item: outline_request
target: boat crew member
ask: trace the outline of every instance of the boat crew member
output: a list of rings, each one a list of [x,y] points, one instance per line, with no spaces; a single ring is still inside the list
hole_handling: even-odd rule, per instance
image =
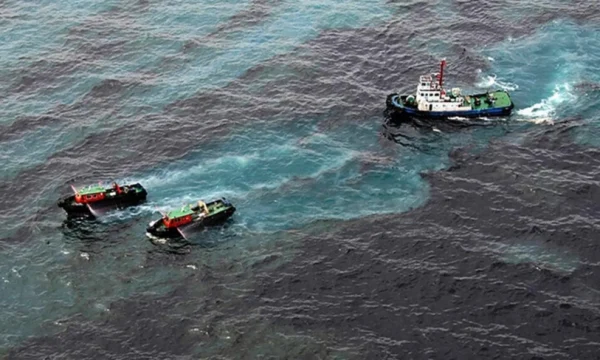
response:
[[[202,209],[203,212],[205,216],[207,216],[209,215],[209,211],[207,205],[202,201],[198,201],[198,205],[200,209]]]

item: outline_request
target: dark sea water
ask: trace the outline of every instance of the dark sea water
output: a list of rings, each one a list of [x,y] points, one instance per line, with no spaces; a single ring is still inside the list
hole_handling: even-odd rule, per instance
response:
[[[0,359],[598,359],[600,355],[600,31],[600,3],[591,1],[442,0],[438,1],[321,0],[177,1],[0,0],[0,246]],[[517,107],[509,119],[390,122],[384,111],[387,93],[413,91],[419,75],[435,70],[444,56],[448,63],[446,83],[467,92],[498,88],[508,89]],[[55,202],[76,186],[111,180],[142,183],[149,192],[146,205],[102,214],[96,221],[68,221]],[[231,199],[238,211],[225,225],[188,235],[188,241],[151,242],[144,234],[148,222],[160,216],[157,210],[222,196]]]

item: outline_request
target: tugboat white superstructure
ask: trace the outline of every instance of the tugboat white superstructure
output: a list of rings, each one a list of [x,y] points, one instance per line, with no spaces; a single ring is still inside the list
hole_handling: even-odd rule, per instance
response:
[[[395,113],[437,118],[443,118],[455,116],[466,117],[501,116],[510,115],[514,105],[507,91],[501,90],[471,95],[462,95],[460,88],[452,88],[450,93],[447,93],[443,86],[444,69],[446,62],[442,60],[440,66],[440,73],[420,76],[416,94],[412,95],[401,95],[397,93],[388,95],[386,102],[388,109]]]

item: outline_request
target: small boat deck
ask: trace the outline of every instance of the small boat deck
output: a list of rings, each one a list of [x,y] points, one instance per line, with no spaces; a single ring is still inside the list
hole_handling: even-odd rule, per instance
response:
[[[170,219],[174,219],[182,217],[193,214],[194,212],[189,205],[184,205],[183,207],[179,209],[173,210],[167,213],[167,217]]]
[[[213,215],[222,211],[226,210],[229,207],[220,201],[217,201],[207,206],[209,210],[209,214],[212,215]]]

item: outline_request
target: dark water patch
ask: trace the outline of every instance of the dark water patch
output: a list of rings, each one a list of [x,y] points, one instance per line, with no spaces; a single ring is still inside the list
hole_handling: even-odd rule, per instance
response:
[[[126,51],[127,40],[119,39],[109,40],[107,39],[101,42],[89,39],[84,40],[82,39],[69,39],[66,44],[76,52],[81,54],[83,61],[88,61],[93,62],[101,60],[109,60],[120,55]],[[99,34],[95,34],[101,38]]]
[[[15,139],[32,130],[41,127],[54,125],[61,122],[59,117],[48,115],[42,115],[40,116],[23,116],[17,119],[8,125],[0,124],[0,142]]]
[[[520,23],[513,24],[509,27],[504,28],[511,18],[503,17],[501,11],[508,5],[497,2],[485,4],[463,1],[441,2],[436,5],[429,2],[412,2],[408,5],[392,0],[393,5],[398,7],[397,18],[388,25],[389,34],[402,37],[404,42],[409,42],[416,47],[423,46],[429,48],[439,57],[446,57],[461,53],[452,51],[452,48],[458,47],[462,50],[480,49],[484,46],[506,40],[510,36],[514,37],[531,33],[532,28]],[[462,53],[463,57],[459,63],[449,58],[448,65],[457,64],[469,66],[463,62],[470,60],[469,54]],[[473,52],[472,56],[480,57]]]
[[[58,209],[54,203],[50,206],[41,205],[37,203],[28,205],[25,212],[15,216],[15,213],[19,210],[12,208],[4,208],[0,211],[5,219],[12,219],[6,222],[2,236],[0,239],[0,243],[12,243],[24,245],[48,232],[54,232],[56,228],[53,217]]]
[[[557,175],[568,168],[576,174],[599,176],[600,163],[582,159],[596,156],[596,150],[581,148],[570,143],[569,137],[559,126],[540,134],[534,132],[522,146],[496,142],[480,155],[453,154],[456,165],[448,170],[427,175],[432,187],[431,199],[425,207],[406,214],[349,222],[339,231],[305,239],[302,244],[302,252],[292,263],[283,265],[276,272],[261,274],[255,300],[263,315],[280,325],[291,326],[301,333],[309,333],[317,329],[334,329],[339,340],[362,352],[367,359],[388,356],[419,358],[472,357],[518,357],[524,354],[546,358],[595,358],[593,342],[598,340],[599,299],[594,288],[600,278],[598,266],[568,272],[561,263],[574,255],[587,262],[597,263],[600,256],[596,244],[598,226],[585,226],[598,217],[597,194],[571,197],[570,189],[574,179]],[[492,244],[500,244],[509,248],[533,244],[539,247],[520,262],[494,251]],[[546,263],[539,257],[545,246],[556,251],[555,263]],[[544,171],[550,175],[543,185],[550,191],[542,193],[534,189]],[[574,226],[566,228],[558,220],[565,216],[573,216]],[[575,304],[560,302],[565,298],[575,299]],[[311,303],[310,311],[301,304]]]
[[[67,47],[75,48],[79,45],[85,45],[82,49],[92,49],[87,46],[102,45],[105,41],[116,40],[117,36],[128,35],[134,35],[139,28],[135,23],[134,18],[136,7],[126,7],[114,6],[109,10],[87,18],[79,24],[69,29],[66,43]],[[89,53],[91,56],[95,51]]]
[[[83,340],[98,344],[117,338],[130,346],[103,347],[106,357],[136,357],[131,348],[147,351],[145,355],[166,357],[170,354],[229,355],[236,357],[277,348],[285,356],[294,356],[299,349],[305,349],[301,356],[335,357],[336,351],[359,358],[405,357],[410,358],[568,358],[591,359],[596,357],[600,316],[596,286],[600,278],[597,264],[600,258],[596,244],[598,210],[598,191],[584,186],[578,194],[578,176],[597,178],[600,168],[597,151],[572,144],[569,128],[574,126],[568,122],[544,130],[532,128],[520,145],[497,141],[481,152],[455,151],[451,154],[454,165],[445,171],[425,174],[431,186],[431,198],[425,206],[407,213],[345,222],[326,222],[292,242],[298,247],[295,258],[282,263],[275,257],[257,259],[251,264],[224,257],[226,250],[202,253],[222,259],[217,265],[197,266],[197,271],[166,297],[144,296],[112,304],[105,320],[92,322],[73,317],[64,333],[32,339],[10,353],[15,358],[63,353],[68,354]],[[196,264],[193,253],[182,256],[153,251],[148,254],[147,266]],[[283,334],[294,334],[294,346],[282,347],[266,329],[286,329]],[[575,225],[567,228],[559,220],[571,216]],[[160,323],[163,338],[156,340]],[[553,252],[554,258],[541,256]],[[138,329],[149,325],[148,332]],[[146,345],[155,341],[154,349]]]
[[[84,34],[75,40],[68,37],[65,45],[65,49],[54,54],[48,55],[45,59],[37,60],[25,69],[18,69],[16,74],[13,77],[17,79],[10,90],[11,92],[24,93],[31,93],[40,90],[48,92],[52,91],[55,86],[74,74],[81,74],[85,71],[92,70],[96,66],[98,61],[110,59],[115,56],[122,54],[125,50],[127,41],[122,39],[107,39],[97,34],[98,38],[94,37],[89,34]]]
[[[453,32],[457,32],[463,34],[471,32],[476,33],[478,37],[480,42],[484,44],[492,42],[498,42],[505,39],[503,37],[498,40],[498,28],[493,25],[494,23],[488,20],[484,21],[481,19],[476,19],[466,20],[464,21],[454,23],[448,26],[448,30]],[[498,21],[501,19],[495,19]]]
[[[283,1],[279,0],[253,0],[249,5],[247,9],[244,9],[231,17],[225,22],[220,25],[206,37],[209,38],[224,36],[232,32],[241,31],[245,28],[258,25],[268,19],[274,7],[278,6]]]
[[[36,235],[31,227],[20,227],[11,234],[4,233],[2,238],[0,238],[0,244],[4,243],[5,244],[21,244],[32,239]]]
[[[84,94],[74,104],[58,104],[42,116],[26,116],[18,117],[12,124],[3,126],[6,130],[0,136],[0,141],[12,140],[42,127],[48,126],[50,130],[56,130],[56,125],[64,128],[63,132],[77,131],[82,127],[93,125],[94,121],[106,117],[118,117],[124,105],[133,106],[127,102],[131,90],[143,86],[152,79],[150,75],[142,75],[138,77],[128,77],[119,79],[109,78],[100,81]],[[139,105],[138,109],[143,109],[143,105]],[[79,139],[86,139],[82,135]]]
[[[570,17],[579,22],[596,24],[600,23],[600,5],[596,2],[590,2],[582,0],[576,0],[569,3],[565,8]],[[564,15],[563,11],[560,13]]]
[[[12,87],[11,92],[21,93],[47,87],[51,83],[58,80],[62,77],[77,72],[78,68],[85,62],[85,58],[76,55],[68,58],[58,56],[50,59],[44,59],[36,61],[30,65],[27,69],[19,69],[20,75]]]
[[[138,0],[136,3],[136,5],[140,7],[141,9],[145,9],[149,6],[150,2],[149,0]]]
[[[186,267],[198,271],[212,280],[216,280],[219,276],[235,274],[236,281],[242,282],[245,274],[255,271],[263,271],[273,269],[292,258],[295,253],[289,248],[297,241],[310,234],[325,231],[336,225],[335,221],[319,221],[301,229],[288,230],[271,233],[240,231],[234,218],[220,226],[207,227],[200,232],[186,234],[187,239],[172,239],[165,241],[158,241],[154,239],[148,239],[152,244],[152,248],[148,250],[144,264],[144,268]]]
[[[594,321],[599,316],[585,309],[570,312],[546,304],[551,298],[542,294],[558,285],[533,291],[522,286],[516,288],[511,284],[516,278],[519,283],[537,283],[543,275],[532,273],[530,267],[522,265],[492,268],[493,260],[478,259],[455,244],[443,244],[445,239],[434,240],[426,231],[400,235],[390,235],[390,225],[379,224],[364,224],[332,237],[322,237],[305,243],[314,250],[302,254],[303,262],[296,262],[296,268],[285,267],[279,276],[263,276],[264,288],[257,290],[262,314],[276,323],[294,327],[300,334],[309,333],[318,329],[334,330],[340,342],[370,358],[385,356],[420,358],[441,358],[442,354],[460,357],[476,357],[486,351],[495,356],[513,356],[536,346],[547,347],[550,352],[560,357],[567,354],[592,355],[589,349],[562,349],[559,339],[567,340],[571,337],[587,336],[588,341],[592,340],[589,332],[576,330],[564,337],[560,324],[561,319],[594,327]],[[543,312],[547,319],[543,328],[549,332],[547,339],[534,337],[531,332],[538,312]],[[428,231],[435,230],[430,226],[426,226]]]
[[[275,354],[291,356],[295,359],[312,359],[319,355],[326,358],[339,351],[328,349],[319,342],[305,339],[287,339],[284,333],[278,333],[257,321],[252,324],[240,324],[234,319],[225,314],[240,313],[235,307],[236,302],[227,301],[229,294],[218,286],[211,286],[209,296],[200,296],[181,288],[171,292],[168,296],[159,298],[143,297],[133,301],[123,301],[112,304],[109,313],[103,321],[91,322],[77,316],[65,320],[61,323],[65,330],[53,337],[46,337],[28,341],[27,346],[10,351],[8,356],[12,359],[23,359],[44,356],[58,356],[94,358],[100,356],[109,359],[133,359],[166,358],[195,354],[211,356],[213,358],[272,358]],[[184,319],[172,316],[175,311],[189,314]],[[189,281],[202,281],[198,276],[191,276]],[[89,344],[81,348],[80,343]]]
[[[83,74],[87,71],[95,71],[102,61],[115,60],[128,52],[131,48],[131,41],[137,37],[139,29],[135,26],[129,9],[113,8],[113,11],[106,11],[100,14],[83,20],[80,24],[70,28],[66,36],[66,40],[62,47],[51,53],[39,54],[40,58],[25,68],[15,69],[10,77],[16,79],[10,90],[11,92],[24,93],[30,93],[41,90],[47,92],[54,91],[55,87],[65,81],[65,77],[71,77],[75,74]]]
[[[596,185],[589,182],[598,178],[600,163],[594,159],[598,156],[596,149],[580,147],[569,142],[574,127],[572,123],[565,123],[530,137],[523,144],[509,146],[499,142],[491,144],[491,149],[479,157],[474,157],[457,151],[452,154],[455,163],[446,177],[433,176],[430,180],[437,188],[470,187],[469,193],[487,195],[472,200],[462,192],[453,196],[449,191],[444,197],[452,199],[452,209],[447,210],[474,219],[481,217],[499,220],[494,228],[506,236],[511,233],[527,232],[533,228],[553,234],[546,237],[544,241],[560,248],[564,246],[575,252],[584,259],[600,257],[600,252],[583,250],[595,235],[594,225],[599,214],[600,209],[597,205],[595,197],[600,195]],[[465,171],[470,171],[471,177],[459,176],[453,174]],[[476,212],[469,211],[475,204],[479,204]],[[574,238],[579,238],[576,247],[572,248]],[[473,181],[469,178],[474,176],[478,181]],[[527,212],[516,216],[521,211]]]
[[[206,35],[201,38],[195,38],[188,40],[183,44],[182,49],[185,53],[209,43],[213,43],[228,36],[230,34],[236,32],[261,24],[269,18],[274,7],[278,6],[282,0],[254,0],[245,8],[217,26],[215,30]]]
[[[102,99],[103,102],[105,98],[117,96],[128,88],[132,85],[120,80],[114,79],[103,79],[99,84],[94,86],[90,92],[85,95],[83,102],[89,99],[103,98]]]
[[[556,3],[548,4],[540,3],[542,4],[529,5],[523,4],[524,9],[522,10],[529,12],[531,16],[528,16],[528,21],[539,24],[558,19],[563,19],[568,18],[573,20],[579,24],[597,24],[600,19],[600,6],[595,2],[590,2],[579,0],[578,0],[558,5]]]
[[[470,19],[482,23],[493,24],[496,28],[497,36],[508,36],[516,37],[529,34],[541,25],[546,24],[555,20],[569,18],[581,24],[596,23],[600,18],[600,7],[597,3],[579,0],[570,2],[560,3],[552,1],[531,2],[495,1],[486,0],[477,2],[459,0],[453,2],[454,7],[463,19]]]
[[[251,292],[247,280],[254,272],[271,268],[280,261],[278,240],[274,239],[275,243],[268,257],[263,252],[250,264],[246,255],[234,254],[229,250],[223,249],[182,256],[150,251],[144,267],[159,271],[163,266],[185,268],[188,275],[182,282],[178,277],[177,287],[164,296],[154,296],[151,291],[125,300],[120,300],[107,305],[106,310],[99,319],[91,320],[81,314],[62,319],[58,322],[62,329],[56,335],[33,338],[25,342],[23,346],[9,351],[10,358],[28,358],[32,356],[76,356],[92,357],[92,353],[98,354],[99,347],[104,358],[167,358],[178,355],[191,355],[232,358],[287,357],[312,359],[318,354],[323,358],[341,358],[335,355],[346,351],[324,345],[320,339],[327,338],[327,334],[318,334],[319,338],[294,336],[292,329],[278,329],[261,320],[261,316],[246,306],[243,294]],[[252,247],[242,246],[243,251],[257,251],[255,247],[263,248],[264,244],[258,243]],[[81,348],[76,345],[83,340],[92,345]],[[214,257],[216,261],[206,262],[205,257]],[[281,239],[285,243],[289,246],[289,240]],[[295,234],[289,233],[291,238],[296,238]],[[153,337],[162,337],[155,341]]]
[[[57,200],[63,196],[71,194],[61,189],[58,196],[45,206],[33,206],[29,208],[29,212],[18,219],[26,225],[19,226],[12,232],[3,234],[4,236],[0,238],[0,242],[25,244],[34,239],[39,238],[41,234],[47,234],[62,233],[61,241],[77,243],[101,243],[107,246],[114,242],[120,242],[119,234],[139,224],[140,220],[126,218],[127,221],[116,219],[108,222],[104,220],[109,216],[113,216],[117,210],[111,209],[103,209],[95,205],[94,210],[98,217],[70,217],[55,205]],[[129,209],[121,210],[126,213],[135,210]],[[47,245],[51,240],[48,236]],[[58,224],[58,219],[64,219]]]
[[[274,268],[294,256],[288,251],[291,243],[307,235],[298,231],[287,231],[273,234],[265,233],[247,233],[239,234],[234,231],[232,222],[221,227],[213,227],[205,229],[201,234],[192,234],[187,239],[172,239],[165,241],[150,240],[152,247],[147,253],[144,264],[144,268],[186,267],[198,272],[207,279],[218,281],[219,276],[235,274],[235,278],[242,282],[243,275],[251,271],[258,271]]]
[[[417,31],[425,26],[412,26],[404,21],[394,21],[379,28],[348,30],[330,30],[322,32],[320,36],[304,45],[291,54],[272,59],[268,66],[286,65],[294,74],[298,74],[299,78],[286,78],[278,79],[264,86],[265,95],[273,99],[278,99],[285,109],[300,109],[309,108],[321,112],[325,111],[339,119],[363,118],[374,113],[381,108],[382,99],[390,92],[400,89],[406,91],[413,90],[416,75],[422,72],[435,71],[439,60],[428,53],[426,43],[418,44],[407,40],[407,34],[411,34],[409,38],[426,38],[425,33],[443,31],[447,29],[438,29],[439,25],[426,25],[422,35]],[[447,55],[449,62],[448,74],[449,79],[461,79],[461,83],[474,83],[477,77],[476,69],[487,69],[488,61],[467,51],[463,46],[452,45]],[[246,82],[262,73],[253,69],[240,78],[242,82]],[[462,39],[471,35],[464,34],[459,31],[456,37]]]
[[[67,219],[62,222],[59,230],[63,236],[60,240],[66,243],[73,243],[78,245],[82,251],[100,253],[102,248],[107,248],[119,243],[123,242],[123,234],[129,230],[138,226],[143,220],[139,219],[129,219],[126,221],[114,221],[107,223],[97,219],[91,218],[81,218],[77,219]]]
[[[38,116],[27,115],[18,117],[12,123],[5,125],[0,125],[0,142],[14,140],[30,132],[43,127],[63,126],[79,124],[83,123],[81,119],[89,119],[116,112],[117,105],[124,100],[123,96],[126,91],[138,86],[137,80],[127,80],[105,79],[96,85],[77,102],[71,105],[59,104],[45,114]]]
[[[118,302],[111,305],[111,316],[100,324],[90,323],[76,316],[63,322],[66,331],[54,337],[40,338],[33,347],[27,347],[9,353],[9,358],[43,358],[43,356],[59,356],[93,358],[101,357],[106,358],[120,358],[124,356],[129,359],[146,359],[150,356],[165,357],[188,354],[193,350],[195,336],[189,332],[188,327],[192,319],[169,319],[168,310],[171,305],[170,300],[185,296],[181,289],[170,294],[167,299],[141,299],[137,302]],[[139,339],[131,342],[132,337]],[[203,303],[199,298],[198,303]],[[57,344],[56,339],[61,339]]]
[[[384,111],[384,120],[379,138],[388,140],[407,148],[415,149],[423,153],[430,153],[439,152],[444,145],[443,138],[447,134],[451,135],[467,131],[471,128],[488,127],[502,127],[504,135],[510,132],[510,128],[508,124],[505,120],[492,121],[474,120],[462,119],[464,120],[435,120],[406,116],[390,116]]]
[[[241,240],[240,235],[231,229],[235,224],[234,220],[230,219],[225,223],[220,225],[207,227],[191,226],[180,227],[179,230],[184,237],[170,239],[156,238],[147,239],[152,243],[154,247],[151,252],[159,257],[149,257],[148,260],[152,263],[156,263],[157,259],[165,266],[170,263],[172,259],[178,259],[178,261],[186,261],[187,257],[172,255],[185,255],[194,252],[212,251],[216,249],[220,251],[231,246],[235,246],[235,242]],[[161,254],[167,254],[163,258]]]
[[[594,93],[600,91],[600,83],[587,81],[583,81],[583,82],[576,83],[573,87],[574,90],[581,93],[585,94]]]

